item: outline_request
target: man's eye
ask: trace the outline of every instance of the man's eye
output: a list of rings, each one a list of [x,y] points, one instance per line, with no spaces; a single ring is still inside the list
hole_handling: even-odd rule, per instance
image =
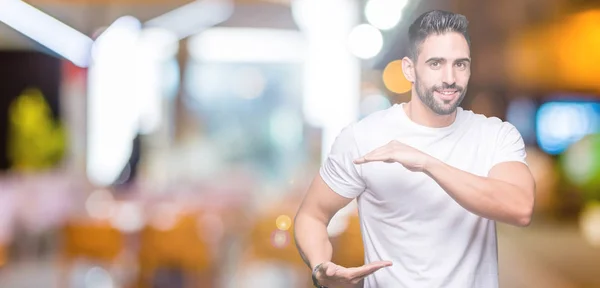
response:
[[[430,66],[436,68],[440,66],[440,63],[438,62],[432,62],[431,61]]]
[[[467,64],[463,62],[458,62],[460,63],[456,63],[456,67],[461,70],[463,70],[467,68]]]

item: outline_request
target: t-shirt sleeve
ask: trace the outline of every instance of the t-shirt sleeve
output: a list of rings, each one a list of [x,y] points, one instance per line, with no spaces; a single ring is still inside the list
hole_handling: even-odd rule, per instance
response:
[[[352,162],[359,157],[359,152],[355,138],[354,133],[353,125],[349,125],[342,130],[335,140],[328,155],[320,169],[320,174],[325,183],[335,192],[340,195],[347,198],[356,198],[365,190],[366,186],[361,175],[361,166]]]
[[[525,145],[522,137],[520,133],[516,128],[516,127],[508,122],[503,122],[498,135],[496,146],[490,167],[490,169],[496,165],[505,162],[512,162],[514,161],[523,163],[527,166]]]

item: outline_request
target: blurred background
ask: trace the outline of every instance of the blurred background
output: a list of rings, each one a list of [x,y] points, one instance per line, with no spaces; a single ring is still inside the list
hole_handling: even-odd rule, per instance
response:
[[[498,225],[501,288],[561,288],[600,287],[600,1],[590,0],[276,0],[0,0],[0,273],[0,287],[16,287],[310,287],[310,270],[303,264],[294,245],[292,221],[302,197],[338,133],[345,125],[410,98],[411,85],[403,77],[399,60],[405,55],[407,27],[418,15],[433,8],[466,14],[471,24],[473,71],[468,93],[462,107],[512,122],[522,134],[527,145],[529,163],[538,185],[534,222],[527,229]],[[337,263],[350,266],[363,264],[359,225],[354,203],[338,213],[329,228]]]

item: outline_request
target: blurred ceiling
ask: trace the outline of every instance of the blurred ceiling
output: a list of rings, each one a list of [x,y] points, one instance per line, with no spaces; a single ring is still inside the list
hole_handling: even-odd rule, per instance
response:
[[[194,2],[189,0],[27,0],[26,2],[81,32],[91,37],[97,30],[110,24],[121,16],[129,15],[138,18],[142,23],[189,3]],[[289,0],[234,0],[235,6],[233,15],[230,19],[218,26],[247,27],[266,27],[286,29],[297,29],[292,17],[289,5]],[[39,45],[6,25],[0,22],[0,49],[39,49]]]
[[[514,73],[514,63],[510,62],[512,54],[520,54],[526,47],[510,46],[515,43],[515,39],[533,38],[525,35],[536,35],[545,33],[540,31],[564,22],[565,16],[586,9],[600,6],[599,0],[413,0],[409,0],[403,19],[395,29],[384,32],[385,39],[383,51],[374,59],[365,63],[378,70],[382,70],[389,62],[402,58],[405,54],[405,47],[408,25],[423,12],[433,9],[443,9],[464,14],[469,19],[472,44],[473,69],[472,74],[473,83],[487,87],[503,89],[522,75]],[[122,16],[131,15],[144,22],[191,2],[190,0],[28,0],[27,2],[82,32],[91,36],[100,28],[110,25],[113,21]],[[235,4],[234,12],[231,18],[218,26],[237,27],[258,27],[288,29],[298,29],[293,20],[289,5],[291,0],[233,0]],[[38,45],[0,22],[0,49],[40,49]],[[538,43],[530,44],[527,49],[535,51],[542,49],[548,40],[565,42],[558,38],[537,38]],[[540,63],[535,73],[527,75],[532,79],[540,78],[538,74],[545,70],[552,71],[557,70],[549,63]],[[557,78],[548,77],[544,85],[552,89],[556,88]],[[574,65],[569,67],[564,74],[577,69]],[[583,49],[574,53],[590,53]],[[368,0],[354,0],[364,3]],[[546,56],[552,58],[557,53]],[[582,83],[574,82],[576,86]]]
[[[85,4],[83,0],[52,0],[48,1],[42,0],[26,1],[26,2],[57,19],[87,35],[92,35],[97,29],[108,25],[121,16],[130,15],[142,20],[147,20],[162,14],[190,1],[172,0],[150,5],[128,4],[112,4],[117,1],[86,1],[92,3],[103,2],[108,4]],[[36,43],[4,24],[0,22],[0,48],[5,49],[29,49],[39,47]]]
[[[497,42],[490,39],[501,41],[512,32],[521,30],[529,25],[554,17],[564,11],[567,3],[580,3],[595,2],[588,0],[505,0],[501,1],[489,0],[410,0],[408,14],[393,32],[387,34],[393,39],[382,59],[397,58],[404,53],[401,46],[408,24],[424,11],[431,9],[445,9],[465,14],[472,24],[470,28],[475,47],[478,42],[487,44]],[[51,15],[72,27],[88,35],[92,35],[97,29],[108,25],[121,16],[128,15],[134,16],[143,22],[191,2],[190,0],[27,0],[26,2]],[[289,7],[290,0],[234,0],[236,7],[233,17],[222,26],[276,27],[286,29],[296,29]],[[35,47],[34,43],[5,25],[0,23],[0,48],[26,48]],[[490,47],[476,47],[488,52]],[[355,0],[363,3],[367,0]]]

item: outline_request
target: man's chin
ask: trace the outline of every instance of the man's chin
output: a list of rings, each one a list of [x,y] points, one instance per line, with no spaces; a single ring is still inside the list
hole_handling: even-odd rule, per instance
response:
[[[457,108],[456,102],[454,100],[450,103],[446,103],[443,101],[437,102],[435,107],[431,107],[434,112],[440,115],[449,115],[455,112]]]
[[[436,115],[437,114],[441,116],[445,116],[450,115],[456,111],[456,109],[452,109],[448,110],[442,110],[436,111]]]

